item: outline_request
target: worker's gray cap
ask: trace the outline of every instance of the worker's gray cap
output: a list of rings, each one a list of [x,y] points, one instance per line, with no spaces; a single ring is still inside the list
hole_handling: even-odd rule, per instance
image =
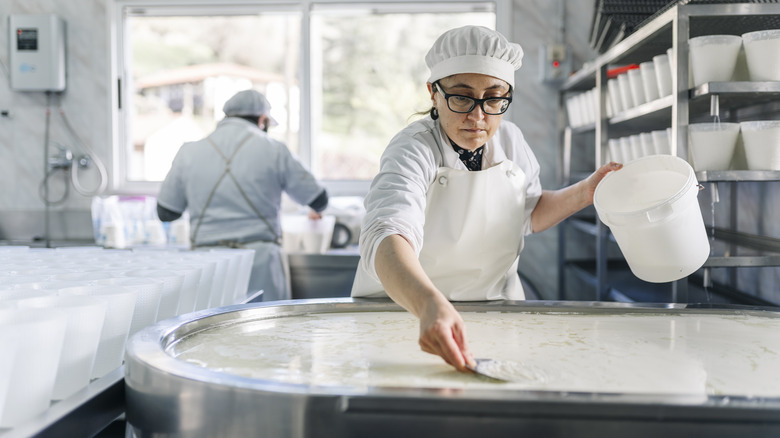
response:
[[[271,125],[278,125],[277,121],[270,115],[271,106],[269,102],[263,94],[255,90],[245,90],[236,94],[225,103],[223,110],[226,116],[252,116],[257,117],[265,115],[269,117]]]

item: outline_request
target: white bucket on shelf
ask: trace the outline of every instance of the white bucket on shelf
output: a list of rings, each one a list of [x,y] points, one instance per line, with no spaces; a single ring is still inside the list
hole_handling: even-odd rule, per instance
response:
[[[660,97],[658,87],[658,83],[655,71],[655,65],[653,61],[640,63],[640,72],[642,79],[642,84],[644,88],[645,96],[648,102],[656,100]]]
[[[660,97],[664,97],[672,94],[672,70],[671,70],[669,57],[666,53],[653,57],[653,62],[655,66],[655,71],[658,90]]]
[[[647,102],[648,100],[645,94],[644,88],[643,81],[640,69],[632,69],[627,72],[630,87],[634,103],[637,106],[641,105]]]
[[[640,137],[637,133],[633,135],[629,136],[629,141],[631,153],[632,160],[640,158],[643,156],[643,152]]]
[[[742,38],[734,35],[708,35],[689,39],[691,67],[694,85],[699,86],[709,82],[730,81],[733,77],[740,49],[742,45]]]
[[[578,127],[583,125],[582,118],[580,113],[579,108],[575,101],[576,97],[568,97],[566,100],[566,105],[568,118],[570,126],[574,127]]]
[[[780,170],[780,120],[772,121],[753,121],[740,123],[748,170]]]
[[[621,151],[619,139],[608,139],[608,148],[610,155],[611,160],[622,164],[625,160]]]
[[[620,90],[617,78],[607,80],[608,93],[612,106],[614,114],[619,114],[625,110],[622,98],[620,94]]]
[[[620,148],[622,160],[623,164],[624,163],[631,161],[634,157],[632,153],[630,142],[628,137],[622,137],[618,139],[618,143]]]
[[[625,72],[617,77],[618,83],[619,93],[621,97],[623,104],[622,106],[624,110],[629,110],[636,106],[631,91],[628,75]]]
[[[696,171],[728,170],[730,167],[740,129],[740,123],[699,123],[689,125],[689,150],[693,166]]]
[[[662,130],[656,130],[651,132],[654,148],[656,154],[671,154],[671,145],[669,137],[669,132],[666,128]]]
[[[780,29],[773,29],[746,33],[742,35],[747,65],[751,80],[756,81],[780,81]]]
[[[594,197],[594,205],[600,218],[611,230],[632,272],[641,280],[657,283],[673,281],[686,277],[701,267],[709,256],[710,248],[697,198],[699,187],[693,170],[690,165],[679,157],[668,155],[655,155],[635,160],[625,165],[621,170],[609,173],[597,186]]]
[[[647,132],[639,133],[639,138],[641,146],[642,151],[642,155],[645,156],[655,155],[656,153],[651,133]]]

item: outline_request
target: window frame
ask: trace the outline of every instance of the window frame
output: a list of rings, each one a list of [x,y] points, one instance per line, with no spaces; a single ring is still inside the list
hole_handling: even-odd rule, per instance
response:
[[[298,157],[307,168],[312,169],[312,153],[311,136],[312,132],[311,47],[311,16],[322,11],[365,9],[372,13],[413,13],[436,12],[485,11],[484,5],[491,4],[496,17],[496,30],[509,35],[511,18],[511,2],[507,0],[430,0],[426,2],[416,2],[412,0],[381,0],[373,3],[362,0],[232,0],[227,4],[217,0],[112,0],[109,15],[111,65],[109,80],[111,87],[110,105],[112,116],[111,140],[112,148],[110,194],[156,195],[160,188],[161,182],[128,180],[128,157],[127,139],[129,135],[127,122],[130,111],[122,105],[127,101],[129,81],[125,79],[129,74],[126,58],[131,51],[126,33],[125,20],[128,16],[144,15],[145,10],[152,11],[149,16],[202,15],[217,13],[224,15],[237,15],[280,12],[295,12],[301,14],[300,83],[300,124]],[[359,180],[323,180],[323,184],[332,196],[362,196],[366,194],[371,181]]]

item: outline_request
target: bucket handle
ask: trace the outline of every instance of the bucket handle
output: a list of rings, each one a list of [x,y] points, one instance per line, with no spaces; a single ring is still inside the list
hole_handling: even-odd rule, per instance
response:
[[[670,204],[665,204],[646,212],[646,216],[649,222],[652,223],[657,222],[667,217],[674,212],[674,211]]]
[[[667,217],[674,212],[675,209],[669,204],[665,204],[646,212],[646,216],[649,222],[653,223],[661,220]],[[697,191],[702,191],[705,187],[701,184],[696,184]]]

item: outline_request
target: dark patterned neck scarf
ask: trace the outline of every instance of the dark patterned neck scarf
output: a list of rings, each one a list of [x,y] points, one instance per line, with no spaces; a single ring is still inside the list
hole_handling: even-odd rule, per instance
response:
[[[462,148],[450,140],[450,142],[453,148],[459,155],[460,160],[463,162],[469,171],[480,171],[482,167],[482,158],[484,149],[484,145],[480,147],[473,151]]]

